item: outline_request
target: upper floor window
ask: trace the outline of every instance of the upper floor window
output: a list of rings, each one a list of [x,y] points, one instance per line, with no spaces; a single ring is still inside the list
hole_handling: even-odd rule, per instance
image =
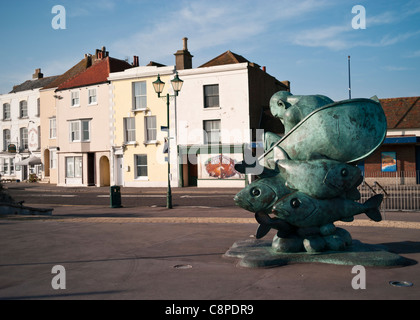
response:
[[[55,139],[56,137],[56,132],[57,134],[56,127],[56,118],[50,118],[49,121],[49,138],[51,139]]]
[[[35,116],[39,117],[40,115],[40,98],[38,98],[37,101],[37,114]]]
[[[205,85],[204,88],[204,108],[220,107],[219,106],[219,85]]]
[[[207,144],[220,144],[221,142],[220,127],[220,120],[206,120],[203,122],[204,136],[204,143]]]
[[[28,131],[27,127],[24,127],[20,128],[20,149],[23,150],[27,150],[28,148]]]
[[[26,100],[22,100],[21,102],[20,100],[19,107],[19,117],[22,118],[28,117],[28,111],[27,102]]]
[[[147,116],[149,117],[145,117],[146,142],[156,141],[157,135],[156,120],[156,116]]]
[[[131,85],[133,85],[132,91],[133,95],[133,104],[132,109],[135,110],[146,109],[147,107],[147,91],[146,84],[145,80],[140,82],[135,82]]]
[[[124,124],[123,122],[124,128],[124,142],[134,142],[136,141],[135,122],[135,118],[133,117],[123,118]]]
[[[88,92],[88,103],[91,104],[96,104],[97,102],[97,90],[95,89],[89,89]]]
[[[69,126],[70,124],[70,141],[73,142],[86,142],[90,141],[90,120],[76,120],[74,121],[70,121]]]
[[[72,91],[71,94],[71,106],[79,106],[80,104],[79,91]]]
[[[9,103],[5,103],[4,105],[3,103],[3,120],[10,120],[11,118],[10,104]]]
[[[8,147],[11,142],[11,136],[10,131],[9,129],[5,129],[4,131],[3,129],[3,151],[6,151]]]

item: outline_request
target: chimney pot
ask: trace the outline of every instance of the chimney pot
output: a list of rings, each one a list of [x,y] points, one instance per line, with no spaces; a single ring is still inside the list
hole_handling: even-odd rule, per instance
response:
[[[34,70],[36,71],[35,72],[32,77],[34,79],[39,79],[43,78],[43,74],[41,73],[41,69],[39,68]]]
[[[179,50],[174,54],[176,58],[175,60],[176,70],[192,69],[192,59],[193,57],[188,50],[187,46],[187,42],[188,38],[184,36],[183,41],[183,50]]]

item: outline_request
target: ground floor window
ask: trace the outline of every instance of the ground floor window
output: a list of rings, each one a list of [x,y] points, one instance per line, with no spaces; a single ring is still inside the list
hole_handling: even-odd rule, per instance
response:
[[[66,178],[81,178],[82,176],[82,157],[66,157]]]
[[[135,178],[143,178],[147,177],[148,173],[147,166],[147,155],[135,155],[135,169],[136,167],[135,174]]]
[[[15,173],[15,171],[14,158],[5,158],[1,161],[3,161],[1,169],[2,172],[0,173],[3,175],[14,175]]]

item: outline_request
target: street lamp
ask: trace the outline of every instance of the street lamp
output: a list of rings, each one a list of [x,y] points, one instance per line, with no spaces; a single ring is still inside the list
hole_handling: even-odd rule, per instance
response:
[[[178,96],[178,94],[181,90],[183,82],[178,76],[177,72],[174,78],[171,82],[172,87],[176,95],[170,95],[169,92],[166,96],[167,110],[167,127],[168,135],[167,139],[168,149],[168,178],[167,199],[167,208],[172,210],[172,198],[170,178],[170,129],[169,112],[170,98]],[[165,83],[160,79],[160,75],[158,75],[157,80],[153,82],[153,86],[155,91],[160,98],[165,85]]]

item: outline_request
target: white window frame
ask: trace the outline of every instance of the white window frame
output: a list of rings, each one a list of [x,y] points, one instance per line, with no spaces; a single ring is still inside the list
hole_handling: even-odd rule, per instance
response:
[[[204,144],[221,144],[221,121],[220,119],[217,119],[213,120],[205,120],[203,121],[204,139]],[[218,141],[214,140],[215,135],[218,131]],[[218,123],[218,128],[213,127],[214,123],[215,124]],[[211,124],[212,128],[208,128],[207,124]]]
[[[82,120],[75,120],[69,121],[69,141],[72,142],[90,142],[91,128],[91,120],[89,119],[84,119]],[[88,124],[88,128],[87,132],[84,128],[84,124],[86,123]]]
[[[19,103],[19,118],[28,118],[28,104],[27,100],[21,100]]]
[[[138,81],[132,83],[132,110],[135,111],[143,111],[147,109],[147,85],[146,81]],[[138,90],[137,88],[138,85]]]
[[[97,105],[97,89],[95,88],[90,88],[92,89],[88,89],[88,105]]]
[[[26,127],[22,127],[19,129],[20,143],[20,149],[23,150],[27,150],[29,147],[28,132],[28,128]]]
[[[145,143],[156,143],[157,139],[157,127],[156,116],[148,116],[144,118],[145,124]],[[150,123],[153,122],[155,123]]]
[[[220,108],[220,103],[219,88],[219,84],[213,84],[209,85],[205,85],[203,86],[204,106],[205,109],[212,108]],[[207,93],[206,95],[206,89],[210,89],[211,88],[212,93]],[[214,88],[217,88],[217,94],[213,92],[215,91]],[[215,104],[215,102],[217,99],[217,104]],[[211,100],[211,104],[209,103]]]
[[[3,151],[7,151],[8,147],[8,146],[11,142],[11,130],[9,129],[4,129],[3,132]],[[6,133],[8,133],[8,137],[7,139]]]
[[[134,168],[135,168],[134,172],[135,176],[135,179],[140,180],[147,180],[148,178],[148,162],[147,155],[145,154],[137,154],[135,155],[134,156]],[[139,165],[138,163],[138,159],[142,158],[141,157],[146,159],[146,164],[143,164]],[[140,168],[142,168],[145,167],[146,169],[146,175],[141,175],[139,174],[140,170]]]
[[[81,156],[72,156],[68,157],[65,157],[65,172],[66,178],[82,178],[83,176],[83,157]],[[72,172],[68,169],[72,168]],[[72,165],[72,167],[69,167],[69,165]]]
[[[124,143],[135,143],[136,141],[136,132],[135,117],[125,117],[127,118],[123,118],[124,138]]]
[[[11,118],[11,112],[10,103],[4,103],[3,106],[3,120],[10,120]]]
[[[52,139],[56,139],[57,135],[56,120],[55,116],[54,118],[49,118],[49,138]]]
[[[70,91],[71,105],[71,107],[79,107],[80,105],[80,90],[73,90],[75,91]]]

